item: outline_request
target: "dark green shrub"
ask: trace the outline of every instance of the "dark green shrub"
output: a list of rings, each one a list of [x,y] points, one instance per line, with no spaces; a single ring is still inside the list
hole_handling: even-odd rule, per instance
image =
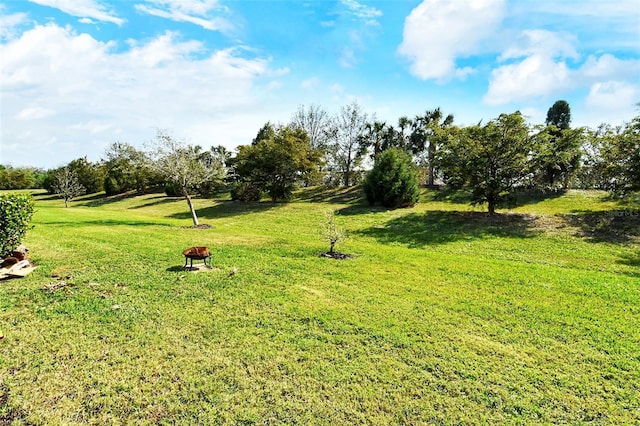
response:
[[[172,182],[167,182],[165,185],[165,194],[170,197],[182,197],[183,195],[179,186],[179,185],[176,184]]]
[[[260,201],[262,193],[260,189],[255,185],[250,182],[239,182],[232,188],[231,193],[232,200],[243,201],[247,202],[252,201]]]
[[[380,203],[384,206],[393,208],[410,206],[414,204],[418,201],[419,195],[418,172],[409,154],[397,148],[391,148],[382,152],[378,157],[372,170],[367,174],[363,184],[363,188],[367,199],[370,204]]]
[[[34,211],[34,207],[33,198],[28,194],[5,194],[0,196],[0,256],[5,256],[20,245],[22,239],[25,234]]]

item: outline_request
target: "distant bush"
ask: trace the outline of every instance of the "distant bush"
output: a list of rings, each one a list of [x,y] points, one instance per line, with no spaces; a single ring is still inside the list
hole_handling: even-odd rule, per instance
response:
[[[28,194],[5,194],[0,196],[0,256],[5,256],[20,245],[22,239],[25,234],[34,211],[34,207],[33,198]]]
[[[386,207],[404,207],[414,205],[418,200],[419,195],[418,172],[409,154],[397,148],[392,148],[382,152],[378,157],[373,168],[367,175],[363,184],[363,188],[367,199],[370,204],[379,203]]]
[[[258,201],[261,199],[262,191],[255,185],[250,182],[239,182],[232,188],[231,193],[232,200],[243,201],[247,202],[252,201]]]

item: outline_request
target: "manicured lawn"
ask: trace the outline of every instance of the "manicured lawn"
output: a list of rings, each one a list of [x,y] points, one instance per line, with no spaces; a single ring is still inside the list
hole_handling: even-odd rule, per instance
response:
[[[227,424],[530,424],[587,423],[632,424],[640,421],[640,216],[636,208],[607,199],[604,193],[574,191],[548,199],[525,198],[509,213],[490,218],[465,204],[464,195],[425,191],[420,203],[412,209],[386,210],[366,206],[355,191],[310,189],[299,192],[292,203],[236,203],[225,200],[195,200],[202,223],[212,225],[211,229],[192,229],[186,202],[157,194],[109,199],[89,195],[65,209],[63,201],[38,194],[33,225],[25,242],[39,268],[25,279],[0,282],[0,424]],[[337,222],[349,231],[349,239],[337,249],[356,256],[344,261],[318,257],[329,248],[319,232],[326,209],[338,211]],[[213,272],[183,272],[182,250],[197,244],[213,249]]]

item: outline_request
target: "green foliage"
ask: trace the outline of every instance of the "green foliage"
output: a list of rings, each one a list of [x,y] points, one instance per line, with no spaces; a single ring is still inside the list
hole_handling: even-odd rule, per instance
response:
[[[549,109],[547,115],[545,124],[548,126],[554,126],[560,130],[564,130],[569,129],[571,120],[571,113],[569,103],[563,100],[557,100]]]
[[[439,155],[439,163],[447,181],[457,186],[468,184],[472,190],[472,205],[487,203],[489,213],[493,215],[498,204],[508,200],[515,187],[523,185],[528,174],[529,158],[531,150],[531,143],[528,133],[528,128],[520,112],[510,114],[502,114],[496,119],[483,126],[476,125],[450,132]]]
[[[28,194],[0,194],[0,257],[5,256],[19,245],[27,230],[34,211],[34,202],[32,196]]]
[[[602,162],[603,174],[607,182],[607,187],[615,193],[623,195],[636,191],[640,191],[640,116],[636,116],[632,121],[617,129],[610,129],[603,134],[602,149]]]
[[[93,194],[104,190],[105,172],[104,168],[100,165],[89,162],[86,156],[72,161],[67,165],[68,169],[72,171],[76,176],[80,185],[82,185],[85,189],[87,194]]]
[[[238,153],[232,161],[235,171],[240,182],[250,183],[246,186],[238,186],[236,193],[241,194],[250,188],[251,193],[255,189],[268,193],[273,201],[290,199],[297,184],[308,180],[319,171],[321,159],[321,152],[311,147],[307,133],[302,129],[288,126],[276,129],[273,134],[265,132],[263,128],[253,144],[238,147]]]
[[[393,208],[411,206],[417,202],[419,195],[418,172],[409,154],[402,150],[397,148],[391,148],[382,152],[378,157],[372,169],[367,175],[363,184],[363,188],[367,199],[370,204],[380,203],[384,206]]]
[[[583,129],[561,129],[552,124],[539,130],[533,137],[533,155],[530,166],[534,175],[537,186],[543,189],[568,188],[579,169],[581,160],[584,131]]]
[[[129,144],[116,142],[112,144],[107,150],[104,163],[105,173],[104,188],[107,195],[113,195],[134,190],[141,192],[145,191],[151,186],[162,183],[162,177],[152,171],[148,157],[146,153],[136,149]]]
[[[28,189],[36,187],[36,183],[35,170],[32,168],[16,168],[9,166],[4,166],[0,165],[0,190],[5,190]]]
[[[260,188],[252,182],[245,181],[241,181],[234,184],[231,190],[231,196],[232,200],[236,201],[251,202],[260,201],[262,194],[262,192]]]

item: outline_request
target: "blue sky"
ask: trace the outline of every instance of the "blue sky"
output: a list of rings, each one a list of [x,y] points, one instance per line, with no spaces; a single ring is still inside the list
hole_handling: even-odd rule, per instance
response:
[[[194,0],[0,0],[0,164],[53,168],[85,155],[97,162],[112,142],[126,142],[140,148],[154,137],[157,128],[170,130],[175,136],[203,146],[223,145],[231,149],[250,142],[265,121],[286,123],[299,105],[319,104],[332,113],[356,99],[367,113],[394,124],[401,115],[412,117],[437,107],[454,115],[458,125],[472,124],[520,109],[532,124],[543,123],[548,109],[557,99],[567,100],[572,108],[573,126],[596,126],[603,122],[620,124],[638,114],[640,98],[640,3],[636,0],[603,1],[599,0],[396,0],[392,1]]]

